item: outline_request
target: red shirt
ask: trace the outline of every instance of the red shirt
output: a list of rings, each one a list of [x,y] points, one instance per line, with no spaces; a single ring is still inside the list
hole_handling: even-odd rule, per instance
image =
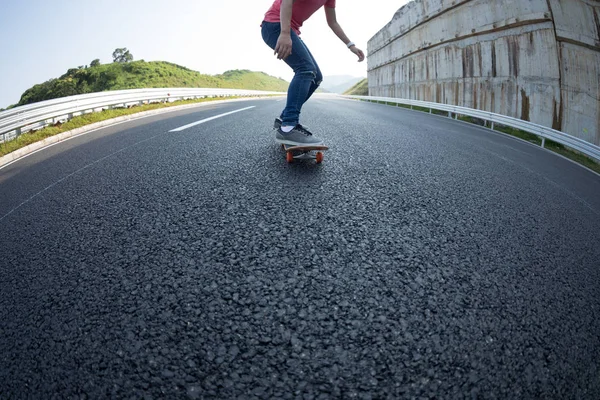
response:
[[[319,9],[324,6],[330,8],[335,8],[336,0],[296,0],[293,5],[291,23],[291,28],[300,36],[300,31],[299,29],[306,20]],[[273,4],[265,15],[264,21],[269,22],[280,22],[280,11],[282,0],[275,0]]]

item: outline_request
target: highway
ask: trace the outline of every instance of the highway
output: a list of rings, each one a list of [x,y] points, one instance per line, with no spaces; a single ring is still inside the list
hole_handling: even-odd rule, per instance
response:
[[[330,145],[322,165],[306,161],[286,164],[284,152],[274,143],[273,120],[285,105],[281,99],[250,100],[211,105],[145,118],[94,131],[28,156],[0,170],[0,398],[305,398],[434,398],[600,398],[600,176],[547,151],[502,134],[440,116],[364,102],[317,97],[306,104],[301,121]]]

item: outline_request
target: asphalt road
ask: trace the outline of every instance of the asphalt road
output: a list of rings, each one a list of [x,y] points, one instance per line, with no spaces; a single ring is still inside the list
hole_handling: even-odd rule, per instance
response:
[[[0,398],[366,398],[521,398],[600,399],[600,177],[562,158],[518,140],[446,118],[376,104],[318,98],[307,103],[302,120],[330,146],[322,166],[309,161],[287,165],[283,151],[275,144],[270,125],[285,103],[272,99],[227,103],[138,120],[93,132],[37,153],[0,170]],[[252,106],[248,109],[175,132],[169,131],[203,119]]]

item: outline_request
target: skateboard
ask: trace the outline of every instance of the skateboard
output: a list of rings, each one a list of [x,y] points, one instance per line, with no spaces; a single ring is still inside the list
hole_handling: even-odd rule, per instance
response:
[[[286,159],[288,163],[292,163],[296,159],[302,160],[309,159],[315,159],[317,164],[321,164],[324,158],[323,151],[328,150],[328,147],[323,145],[295,145],[281,144],[282,149],[286,152]]]

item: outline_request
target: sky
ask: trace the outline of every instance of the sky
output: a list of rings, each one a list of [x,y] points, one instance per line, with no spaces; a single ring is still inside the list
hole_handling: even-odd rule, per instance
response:
[[[70,68],[85,65],[98,58],[103,63],[112,63],[112,52],[117,48],[126,47],[136,60],[172,62],[206,74],[219,74],[232,69],[246,69],[263,72],[290,81],[293,75],[289,67],[277,59],[263,41],[260,32],[260,22],[274,0],[82,0],[75,2],[71,0],[0,0],[0,54],[4,55],[0,67],[0,109],[19,101],[21,94],[33,85],[64,74]],[[367,76],[367,62],[358,63],[356,58],[327,26],[324,11],[319,9],[303,26],[301,36],[311,51],[325,76],[338,75]],[[338,21],[350,39],[366,53],[368,40],[389,22],[397,10],[410,0],[337,0],[336,10]]]

